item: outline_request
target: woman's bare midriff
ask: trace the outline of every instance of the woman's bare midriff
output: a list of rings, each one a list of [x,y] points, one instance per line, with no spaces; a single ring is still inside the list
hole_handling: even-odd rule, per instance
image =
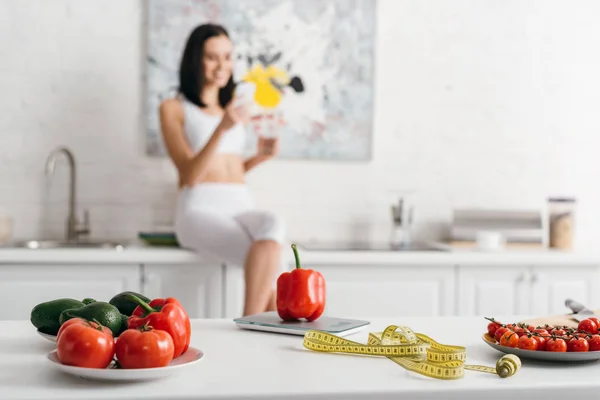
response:
[[[203,178],[199,179],[196,183],[245,183],[245,178],[244,161],[241,156],[232,154],[218,154],[211,160],[211,165],[209,170]]]

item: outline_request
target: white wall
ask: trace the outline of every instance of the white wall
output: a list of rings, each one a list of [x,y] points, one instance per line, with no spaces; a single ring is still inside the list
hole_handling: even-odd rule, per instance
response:
[[[395,193],[414,192],[416,236],[443,236],[453,206],[510,207],[542,206],[548,194],[577,195],[579,202],[578,245],[585,246],[599,243],[600,201],[598,149],[600,129],[600,2],[593,0],[380,0],[377,44],[374,154],[372,162],[357,164],[277,160],[249,174],[249,184],[260,205],[280,212],[287,218],[290,235],[295,240],[366,237],[388,238],[390,215],[389,207]],[[44,160],[53,147],[65,144],[74,150],[79,164],[78,189],[80,206],[90,209],[94,236],[134,237],[138,231],[169,223],[175,194],[175,172],[168,160],[147,158],[144,153],[143,116],[143,10],[141,1],[73,0],[0,0],[0,208],[15,218],[15,236],[24,237],[63,232],[66,206],[66,167],[60,163],[54,182],[46,182],[43,173]]]

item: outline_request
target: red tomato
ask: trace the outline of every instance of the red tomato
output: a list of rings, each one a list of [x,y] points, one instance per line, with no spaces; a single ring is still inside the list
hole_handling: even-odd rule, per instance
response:
[[[71,318],[62,324],[58,332],[56,337],[57,341],[61,334],[66,328],[67,327],[74,324],[83,322],[86,323],[86,320],[85,320],[81,318]],[[95,327],[99,326],[95,323],[93,323]]]
[[[546,329],[541,328],[537,328],[532,331],[535,333],[537,333],[544,337],[550,336],[550,335]]]
[[[543,326],[538,328],[540,328],[545,329],[547,332],[551,332],[554,328],[553,326],[546,324]]]
[[[539,336],[533,336],[533,337],[538,343],[537,351],[542,351],[546,350],[546,343],[548,339],[547,337]]]
[[[174,353],[174,343],[169,333],[162,330],[156,330],[149,327],[144,329],[127,329],[120,335],[115,347],[116,356],[119,363],[124,369],[148,368],[165,367],[172,361]]]
[[[600,329],[600,320],[597,319],[599,318],[594,317],[590,317],[587,319],[593,320],[591,321],[595,322],[599,329]]]
[[[501,327],[497,329],[494,336],[496,340],[496,341],[500,342],[500,340],[502,336],[508,329],[504,327]]]
[[[498,323],[492,322],[490,322],[487,327],[488,333],[490,336],[494,337],[496,330],[501,327]]]
[[[88,368],[106,368],[113,361],[115,344],[112,332],[109,328],[95,323],[81,320],[71,324],[62,331],[60,336],[57,340],[57,355],[59,360],[62,364]]]
[[[546,351],[557,352],[566,352],[567,350],[567,346],[566,342],[562,339],[561,338],[557,338],[555,339],[551,338],[546,341]]]
[[[589,347],[589,351],[599,351],[600,349],[600,335],[593,335],[589,340],[588,338]]]
[[[516,327],[512,330],[519,336],[517,337],[521,337],[523,336],[527,333],[525,329],[520,327]]]
[[[529,325],[526,327],[528,331],[533,332],[536,328],[536,327],[532,325]]]
[[[518,347],[519,349],[528,350],[532,350],[534,351],[538,349],[539,342],[532,336],[532,337],[525,335],[526,336],[521,336],[518,341]]]
[[[558,329],[556,328],[552,330],[551,334],[557,336],[562,336],[566,335],[566,331],[563,329]]]
[[[507,330],[502,336],[500,340],[500,345],[514,348],[518,346],[519,339],[518,335],[514,332],[509,330]]]
[[[589,349],[589,345],[587,340],[583,338],[576,338],[569,340],[567,345],[569,353],[570,352],[587,352]]]
[[[594,334],[598,333],[598,324],[592,320],[588,318],[583,320],[579,323],[578,328],[580,331],[584,331],[590,333],[590,334]]]

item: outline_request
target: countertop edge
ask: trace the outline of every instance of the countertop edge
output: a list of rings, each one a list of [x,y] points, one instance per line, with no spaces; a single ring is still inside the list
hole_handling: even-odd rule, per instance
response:
[[[405,265],[409,266],[420,265],[442,266],[463,265],[483,266],[488,265],[523,264],[531,265],[600,264],[600,252],[556,251],[552,250],[540,251],[517,251],[495,252],[463,251],[416,251],[404,252],[382,251],[308,251],[300,248],[301,263],[306,266],[319,265]],[[20,264],[82,263],[97,264],[101,263],[156,264],[226,264],[217,260],[211,260],[186,249],[163,247],[130,247],[122,250],[106,249],[28,249],[5,248],[0,249],[0,264]],[[292,265],[294,258],[284,255],[285,260]]]

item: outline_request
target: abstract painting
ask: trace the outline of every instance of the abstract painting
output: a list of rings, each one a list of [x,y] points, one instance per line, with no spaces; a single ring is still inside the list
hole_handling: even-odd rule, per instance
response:
[[[376,0],[148,0],[146,93],[147,153],[154,156],[166,155],[161,136],[157,111],[161,101],[176,94],[179,61],[188,35],[197,25],[208,22],[221,24],[227,29],[234,45],[234,78],[235,82],[250,81],[256,86],[254,116],[248,128],[248,154],[255,149],[257,135],[278,135],[280,139],[280,158],[291,159],[345,161],[368,161],[371,157],[375,33],[376,25]]]

